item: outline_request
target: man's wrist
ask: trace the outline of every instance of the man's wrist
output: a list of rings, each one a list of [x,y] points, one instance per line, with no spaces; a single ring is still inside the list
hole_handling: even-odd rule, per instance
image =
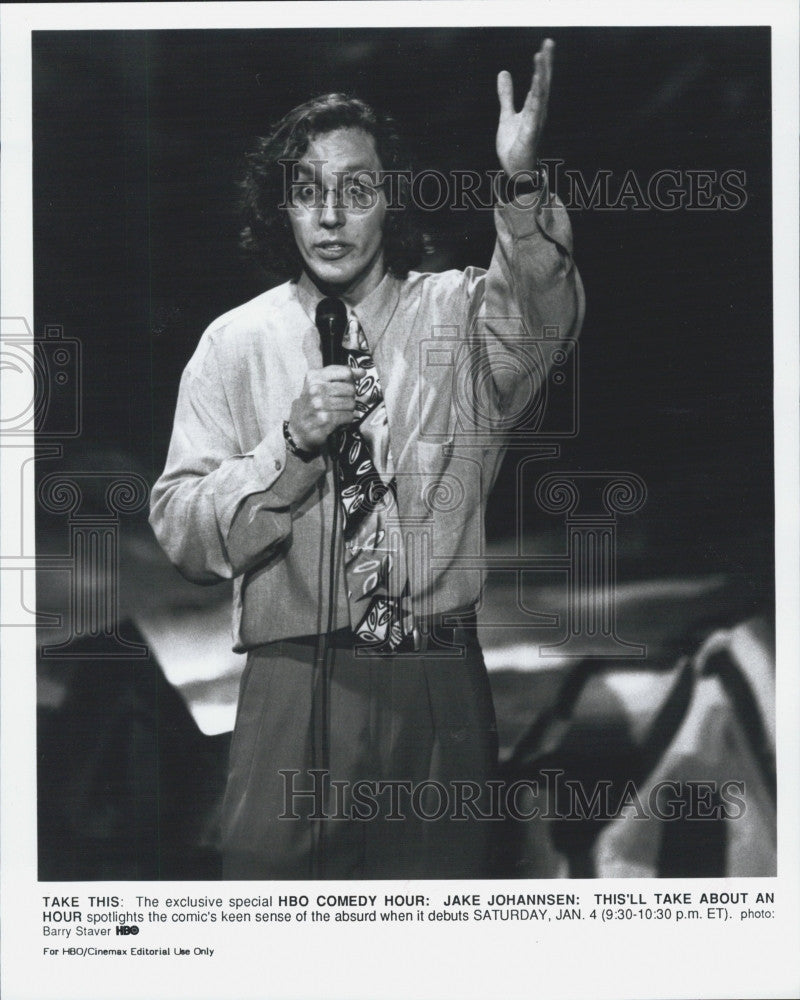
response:
[[[289,426],[289,420],[283,421],[283,435],[286,445],[288,451],[306,463],[317,457],[318,451],[309,450],[302,448],[296,443]]]
[[[496,193],[499,201],[504,204],[515,204],[525,208],[539,203],[545,199],[547,190],[547,173],[544,165],[538,161],[532,169],[523,169],[511,172],[504,171],[497,176],[496,183]]]

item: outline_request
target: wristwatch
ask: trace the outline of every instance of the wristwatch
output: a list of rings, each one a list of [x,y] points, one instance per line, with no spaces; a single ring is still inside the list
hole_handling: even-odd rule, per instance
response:
[[[307,462],[316,457],[316,453],[304,450],[298,447],[291,434],[288,420],[283,421],[283,434],[286,444],[288,450],[303,461]]]
[[[531,170],[520,171],[512,175],[508,175],[504,172],[498,176],[498,192],[502,202],[507,203],[522,195],[540,194],[540,202],[546,201],[548,181],[547,172],[543,164],[537,161],[536,166]]]

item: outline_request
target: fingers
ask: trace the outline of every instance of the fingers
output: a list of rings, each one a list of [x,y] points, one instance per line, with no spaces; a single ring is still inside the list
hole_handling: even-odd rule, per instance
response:
[[[343,397],[353,399],[355,398],[355,380],[351,377],[339,380],[330,380],[319,378],[309,377],[306,390],[307,394],[312,397],[317,396],[325,398]]]
[[[555,44],[552,39],[546,39],[534,57],[534,72],[528,96],[537,101],[541,106],[546,107],[549,94],[552,75],[552,67]]]
[[[328,383],[335,382],[352,382],[363,374],[363,369],[354,369],[346,365],[330,365],[321,369],[317,369],[309,373],[309,377],[313,376],[315,381]]]
[[[323,411],[333,409],[348,409],[353,410],[355,405],[355,389],[352,383],[348,383],[325,383],[309,384],[307,392],[305,396],[310,410]]]
[[[328,438],[336,429],[350,424],[356,416],[356,382],[366,374],[365,369],[339,365],[331,365],[324,368],[308,371],[301,394],[292,404],[290,418],[290,428],[294,440],[302,450],[314,450],[324,446]]]
[[[546,38],[542,44],[541,48],[534,56],[534,72],[530,88],[526,96],[524,110],[532,110],[539,106],[546,107],[549,94],[552,75],[552,66],[555,43],[552,39]],[[497,88],[500,105],[500,118],[501,122],[515,115],[513,79],[508,71],[504,70],[499,73],[497,80]]]
[[[331,434],[338,428],[351,424],[356,414],[355,399],[352,387],[350,395],[332,394],[331,384],[311,386],[292,404],[290,416],[290,429],[293,439],[302,450],[311,451],[323,447]]]
[[[356,396],[354,371],[346,366],[329,366],[324,369],[308,372],[306,380],[300,399],[306,412],[323,413],[330,411],[348,411],[353,415]]]
[[[536,136],[541,132],[546,119],[552,73],[552,57],[555,43],[550,39],[546,39],[539,51],[534,55],[534,72],[529,90],[520,117],[520,137],[527,142],[535,141]]]
[[[512,116],[514,112],[513,82],[510,73],[504,69],[498,74],[497,85],[498,96],[500,103],[500,118],[501,122]]]
[[[316,393],[312,393],[312,398],[319,398],[324,402],[336,400],[346,400],[351,402],[355,400],[355,394],[353,388],[348,386],[343,383],[331,383]]]
[[[328,400],[326,404],[322,404],[303,415],[302,425],[306,433],[315,440],[315,443],[321,443],[337,428],[351,424],[357,414],[354,405],[347,405],[343,402],[339,401]]]
[[[534,57],[534,67],[540,67],[548,82],[552,71],[552,65],[555,46],[555,42],[550,38],[546,38],[543,42],[539,50]]]

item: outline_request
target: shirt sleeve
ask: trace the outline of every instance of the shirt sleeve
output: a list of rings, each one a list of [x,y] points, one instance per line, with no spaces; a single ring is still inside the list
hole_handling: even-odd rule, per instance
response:
[[[585,309],[584,289],[572,256],[572,231],[567,211],[555,195],[550,194],[545,181],[540,191],[521,195],[509,202],[499,199],[495,209],[496,241],[492,261],[488,271],[467,268],[468,326],[485,356],[493,375],[501,410],[513,409],[515,397],[520,393],[519,355],[509,363],[508,356],[527,338],[540,341],[546,338],[561,340],[568,349],[581,332]]]
[[[220,378],[213,378],[212,349],[206,344],[202,360],[196,355],[188,365],[181,380],[173,428],[165,469],[152,490],[150,521],[156,536],[170,559],[186,577],[201,584],[237,576],[269,557],[292,533],[292,505],[308,493],[326,469],[323,457],[305,462],[287,450],[281,423],[274,427],[252,451],[241,453],[231,411]]]

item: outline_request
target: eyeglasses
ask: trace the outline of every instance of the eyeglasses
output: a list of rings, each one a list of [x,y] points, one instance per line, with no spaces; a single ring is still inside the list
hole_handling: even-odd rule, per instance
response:
[[[309,210],[326,208],[329,202],[329,195],[333,195],[333,205],[335,209],[357,214],[362,214],[370,211],[376,206],[384,185],[380,183],[375,184],[365,179],[352,179],[327,188],[312,182],[294,183],[289,190],[289,203],[291,207]]]

